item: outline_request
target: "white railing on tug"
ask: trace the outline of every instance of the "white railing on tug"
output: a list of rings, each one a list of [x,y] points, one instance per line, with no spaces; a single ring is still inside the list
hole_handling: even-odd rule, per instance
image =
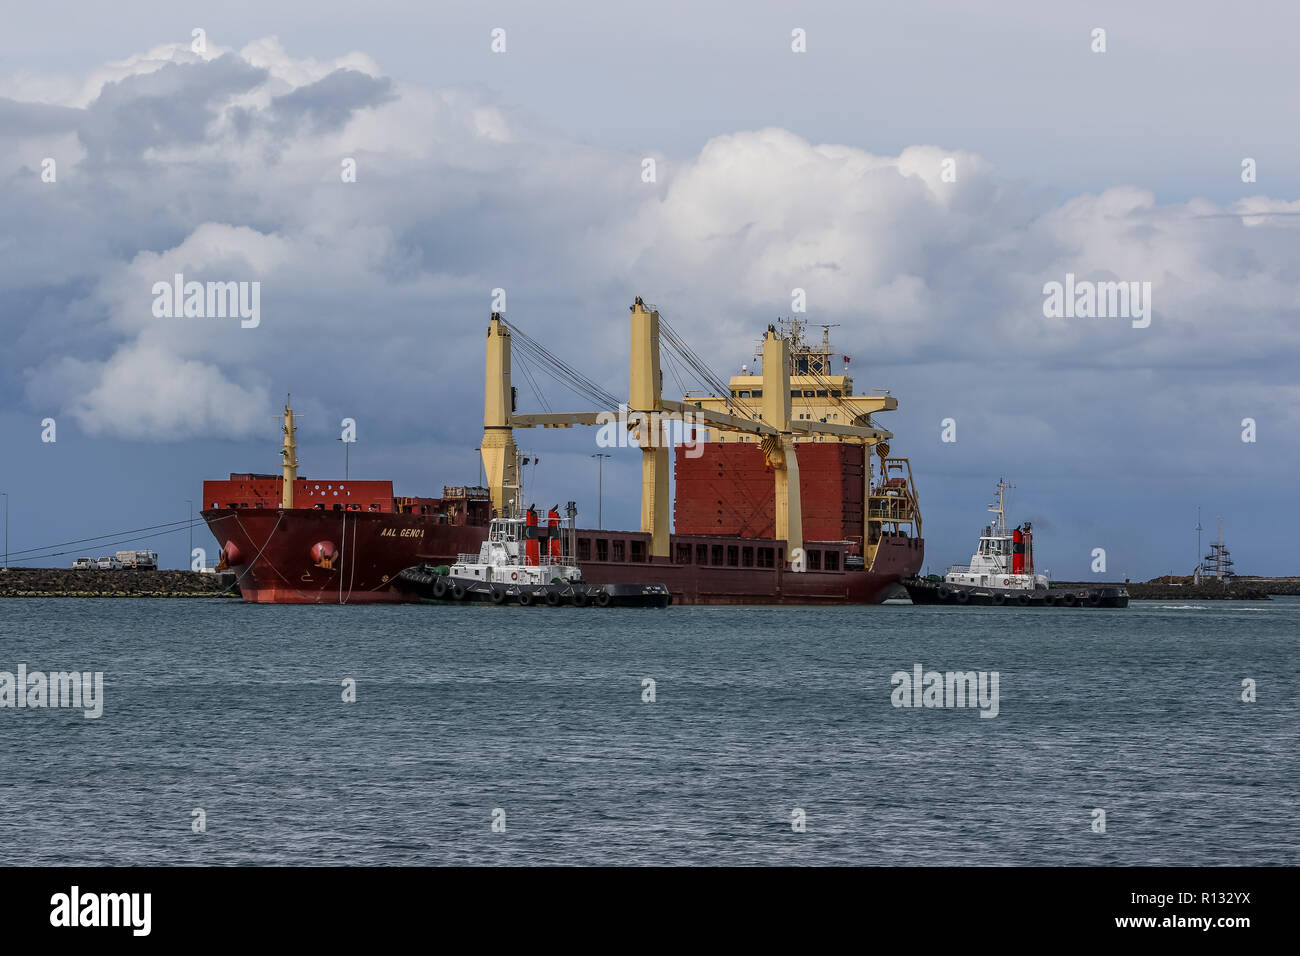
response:
[[[535,568],[541,570],[552,568],[569,568],[574,566],[572,562],[565,559],[556,559],[543,555],[536,564],[525,563],[513,564],[490,564],[485,566],[490,575],[494,569],[508,572],[515,571],[525,568]],[[480,565],[481,555],[475,554],[459,553],[455,565]]]
[[[1037,569],[1033,572],[1012,572],[1006,569],[987,568],[983,567],[976,569],[969,565],[951,565],[945,574],[962,574],[987,573],[1011,575],[1015,574],[1022,577],[1031,577],[1035,575],[1040,575],[1050,580],[1052,575],[1049,569]]]
[[[551,569],[562,571],[571,570],[572,566],[565,565],[560,562],[548,561],[543,561],[536,565],[490,565],[485,567],[483,579],[486,583],[518,584],[527,580],[521,576],[520,571],[536,571],[543,584],[555,576],[564,577],[563,574],[550,574]]]
[[[541,568],[556,567],[572,567],[573,563],[564,559],[555,559],[549,556],[542,556],[536,564],[529,563],[488,565],[492,567],[498,567],[517,570],[522,567],[537,567]],[[458,553],[455,565],[480,565],[481,554]]]

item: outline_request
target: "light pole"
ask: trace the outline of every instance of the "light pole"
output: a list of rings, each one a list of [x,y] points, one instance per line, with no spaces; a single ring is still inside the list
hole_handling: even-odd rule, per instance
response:
[[[606,453],[600,453],[589,456],[598,460],[598,530],[603,530],[603,460],[613,457]]]
[[[191,499],[186,499],[189,509],[189,523],[188,527],[189,533],[189,549],[187,553],[186,563],[186,567],[192,569],[193,555],[193,508]]]
[[[1193,584],[1199,587],[1201,575],[1201,546],[1202,542],[1201,537],[1202,527],[1200,519],[1200,508],[1198,505],[1198,522],[1196,527],[1197,537],[1196,560],[1193,570]]]

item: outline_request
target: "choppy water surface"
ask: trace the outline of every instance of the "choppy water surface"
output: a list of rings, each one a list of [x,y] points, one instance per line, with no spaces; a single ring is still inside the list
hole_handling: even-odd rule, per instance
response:
[[[673,608],[662,612],[580,609],[247,606],[233,601],[0,600],[0,669],[104,671],[104,714],[90,721],[78,711],[0,708],[0,857],[10,863],[117,864],[537,863],[1184,864],[1296,863],[1300,858],[1300,725],[1296,679],[1300,599],[1260,603],[1136,602],[1128,611],[971,608]],[[919,664],[926,670],[999,672],[999,713],[982,720],[977,709],[894,708],[890,676]],[[1092,833],[1093,808],[1106,810],[1106,833]],[[1241,701],[1245,677],[1257,682],[1257,702]],[[196,807],[206,812],[206,833],[191,832]],[[356,703],[341,700],[346,678],[356,680]],[[796,808],[806,815],[806,833],[791,831]],[[645,678],[654,679],[655,702],[643,702]],[[505,832],[492,832],[496,809],[504,810]]]

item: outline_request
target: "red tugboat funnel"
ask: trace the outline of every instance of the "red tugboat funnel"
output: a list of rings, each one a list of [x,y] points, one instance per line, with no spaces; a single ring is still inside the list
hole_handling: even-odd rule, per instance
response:
[[[1029,522],[1025,522],[1023,526],[1024,532],[1023,537],[1026,557],[1025,561],[1026,569],[1026,573],[1032,574],[1035,573],[1032,538],[1032,526]]]
[[[562,559],[560,527],[560,516],[555,506],[548,510],[549,554],[551,558],[558,562]]]
[[[533,508],[529,507],[526,512],[526,525],[525,564],[529,566],[538,566],[540,562],[540,543],[538,535],[539,527],[538,515]]]
[[[1025,573],[1025,539],[1020,528],[1016,528],[1013,533],[1012,573],[1017,575]]]

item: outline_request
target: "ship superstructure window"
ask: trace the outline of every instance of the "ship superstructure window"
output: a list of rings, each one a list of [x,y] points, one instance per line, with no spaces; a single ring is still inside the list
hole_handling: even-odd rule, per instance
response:
[[[723,547],[720,545],[713,545],[711,551],[711,564],[715,566],[721,566],[723,563]]]
[[[691,545],[678,543],[675,549],[675,563],[681,565],[689,564],[691,560]]]
[[[612,552],[613,556],[612,560],[616,562],[626,562],[626,543],[622,540],[614,540]]]
[[[980,553],[984,555],[993,556],[1005,555],[1010,553],[1010,541],[1003,539],[989,539],[981,539],[981,546]]]
[[[754,567],[754,547],[747,546],[742,548],[742,558],[741,565],[744,567]]]
[[[727,546],[727,566],[732,567],[738,566],[739,562],[739,547],[734,545],[732,546]]]
[[[609,543],[608,539],[596,539],[596,560],[600,562],[607,562],[609,559]]]
[[[631,562],[644,563],[646,550],[644,541],[635,540],[631,542]]]
[[[586,561],[590,561],[591,557],[591,540],[588,538],[580,538],[578,541],[578,560],[581,562]]]
[[[707,545],[697,544],[695,550],[695,563],[699,565],[708,565],[708,550]]]
[[[824,566],[826,571],[839,571],[839,553],[834,551],[827,551],[825,554]]]
[[[816,550],[809,550],[806,554],[806,566],[808,570],[821,570],[821,552]]]
[[[758,549],[757,559],[758,557],[758,567],[765,568],[770,568],[774,567],[774,549],[769,547],[762,547]]]

